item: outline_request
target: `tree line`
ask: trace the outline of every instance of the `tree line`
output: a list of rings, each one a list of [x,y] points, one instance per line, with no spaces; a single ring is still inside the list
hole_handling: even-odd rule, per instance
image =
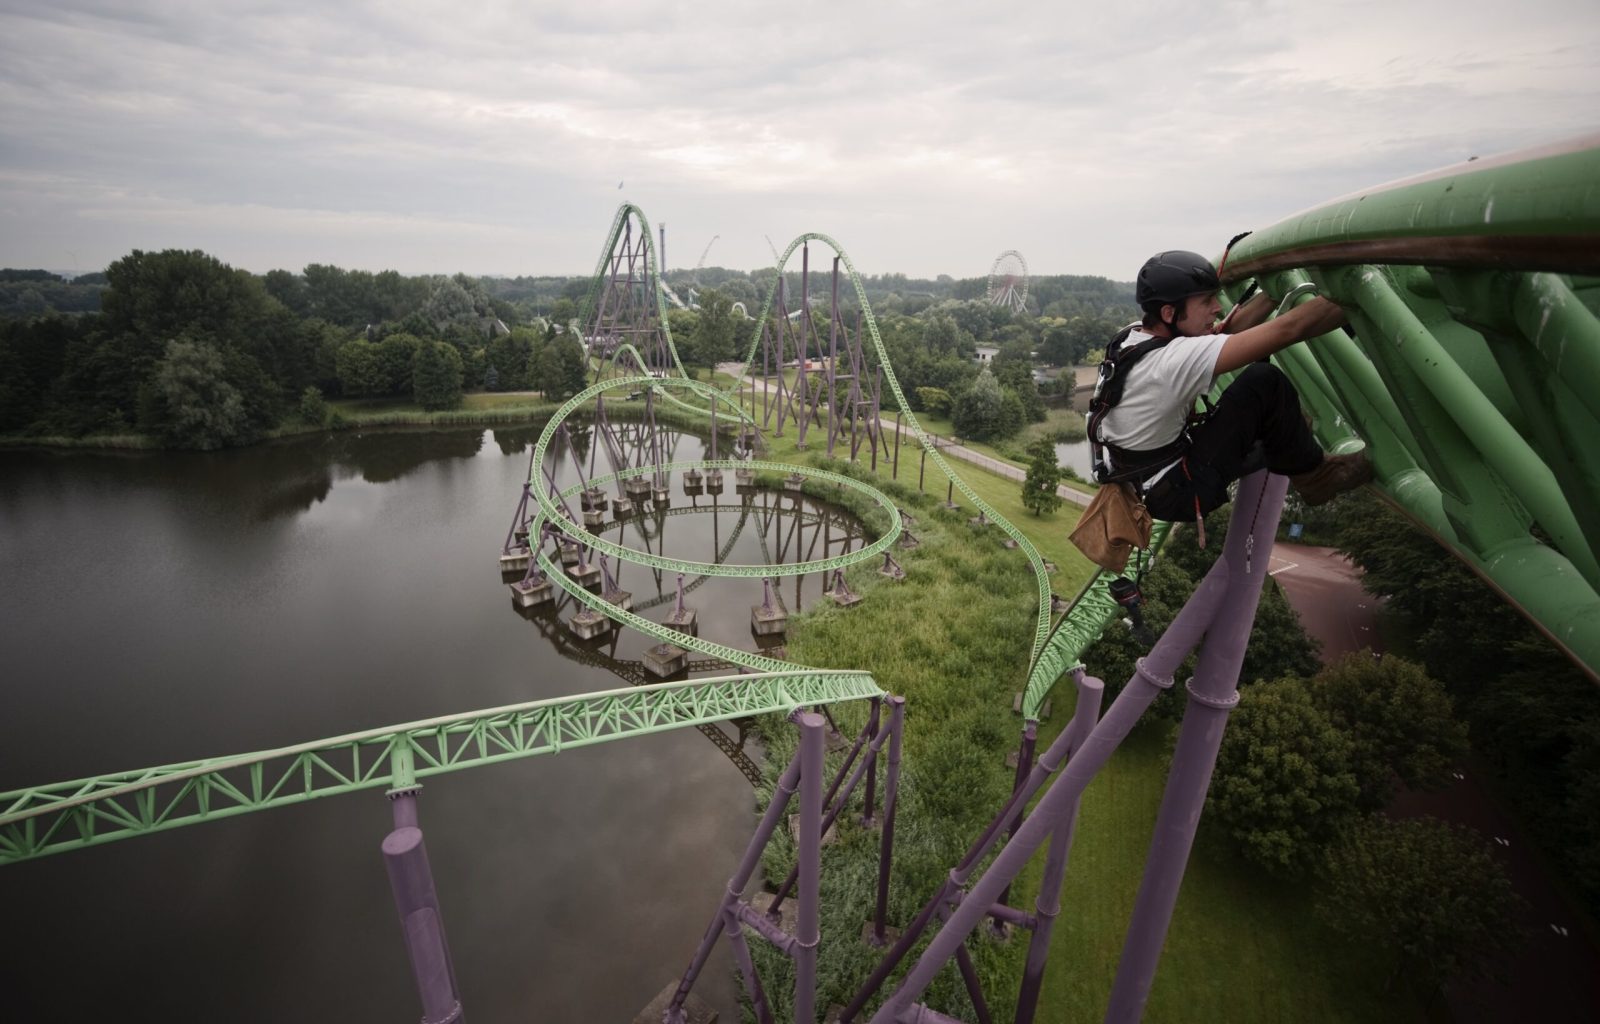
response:
[[[296,417],[315,425],[331,421],[328,398],[393,398],[435,409],[452,407],[466,391],[533,391],[561,400],[583,386],[585,363],[581,341],[569,330],[591,282],[585,278],[482,278],[361,271],[320,264],[257,275],[231,267],[203,251],[134,251],[105,270],[68,281],[43,270],[0,270],[0,435],[35,438],[138,434],[176,448],[213,448],[252,443]],[[1034,361],[1071,364],[1102,343],[1129,312],[1124,286],[1096,278],[1056,278],[1051,308],[1072,317],[1015,314],[976,298],[938,298],[898,274],[867,280],[886,307],[878,319],[886,348],[914,408],[954,417],[957,431],[975,439],[1003,438],[1043,416],[1043,396],[1033,380]],[[724,271],[698,295],[697,308],[667,313],[675,343],[690,372],[703,372],[748,352],[756,327],[749,314],[777,272],[770,268],[741,275]],[[931,281],[946,296],[971,292],[983,282]],[[999,348],[991,366],[980,368],[974,357],[980,344]],[[906,312],[902,291],[929,299],[914,314]]]

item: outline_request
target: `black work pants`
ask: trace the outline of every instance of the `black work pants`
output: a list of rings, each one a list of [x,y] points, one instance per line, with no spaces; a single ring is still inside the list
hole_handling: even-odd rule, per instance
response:
[[[1190,433],[1192,441],[1185,462],[1175,467],[1149,489],[1143,498],[1152,517],[1173,522],[1195,519],[1197,497],[1201,515],[1227,502],[1227,484],[1263,467],[1289,477],[1315,469],[1325,456],[1302,416],[1297,392],[1281,371],[1264,361],[1247,366],[1225,389],[1210,416]]]

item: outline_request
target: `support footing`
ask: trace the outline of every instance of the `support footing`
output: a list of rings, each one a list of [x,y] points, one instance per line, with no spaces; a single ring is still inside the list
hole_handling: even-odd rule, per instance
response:
[[[674,980],[667,985],[650,1003],[633,1018],[633,1024],[662,1024],[665,1014],[675,995],[679,985],[678,981]],[[719,1016],[704,1000],[691,992],[687,997],[683,1007],[684,1014],[682,1018],[683,1024],[718,1024]]]
[[[686,668],[688,660],[688,651],[675,645],[662,643],[649,648],[642,654],[642,661],[647,671],[659,678],[667,678],[681,672]]]
[[[510,587],[514,600],[518,607],[525,608],[534,607],[549,602],[553,596],[553,584],[549,579],[537,581],[520,581]]]
[[[786,631],[788,615],[787,611],[777,606],[753,605],[751,609],[751,627],[756,636],[770,636],[782,634]]]
[[[609,618],[597,611],[586,608],[575,615],[569,622],[569,628],[577,636],[582,639],[591,639],[609,633],[612,624]]]
[[[677,631],[696,636],[698,635],[697,614],[696,610],[691,608],[685,608],[681,614],[676,611],[663,620],[663,624]]]

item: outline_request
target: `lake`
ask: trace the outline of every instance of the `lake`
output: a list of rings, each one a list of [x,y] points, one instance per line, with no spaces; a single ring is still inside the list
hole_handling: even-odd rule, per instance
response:
[[[647,644],[633,633],[597,648],[566,643],[561,623],[576,610],[519,614],[496,568],[538,429],[341,433],[214,454],[0,451],[0,790],[202,757],[240,753],[437,715],[623,686],[608,659],[636,660]],[[16,1020],[403,1021],[421,1014],[378,846],[391,827],[389,802],[375,789],[53,856],[0,870],[7,925],[0,952],[8,1018]],[[684,968],[756,823],[751,785],[704,735],[684,730],[427,779],[418,804],[467,1015],[479,1021],[627,1021]],[[639,519],[609,536],[681,557],[755,563],[783,548],[793,561],[795,496],[760,495],[742,510],[730,479],[723,497],[687,499],[674,481],[674,509],[722,501],[722,511]],[[759,580],[711,580],[691,594],[705,637],[752,650],[748,606],[762,599]],[[695,990],[737,1020],[727,959],[717,959]],[[672,593],[675,581],[632,566],[621,577],[637,604]],[[791,611],[819,597],[820,578],[784,581]],[[675,458],[700,457],[699,439],[678,437]],[[660,620],[671,602],[642,613]],[[563,462],[560,483],[577,482]]]

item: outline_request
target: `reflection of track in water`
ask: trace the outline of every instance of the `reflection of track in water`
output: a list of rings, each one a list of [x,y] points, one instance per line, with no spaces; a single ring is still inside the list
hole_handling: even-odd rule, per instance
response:
[[[615,630],[598,646],[577,641],[563,626],[561,616],[574,602],[564,596],[547,608],[526,610],[518,608],[517,613],[533,624],[559,655],[584,666],[605,669],[632,686],[643,686],[660,681],[649,675],[641,661],[617,658],[606,650],[614,652],[619,634]],[[705,723],[694,726],[726,756],[754,787],[761,784],[761,769],[743,748],[750,719],[730,719],[740,735],[736,741],[714,723]],[[717,659],[698,659],[687,663],[687,674],[706,671],[725,671],[733,665]]]
[[[609,521],[598,527],[589,528],[591,533],[622,529],[631,523],[641,527],[640,537],[646,541],[663,539],[659,522],[654,532],[642,529],[646,521],[707,512],[717,516],[725,512],[737,512],[739,516],[730,535],[717,551],[716,562],[727,560],[753,513],[757,526],[757,536],[763,560],[769,564],[777,564],[785,560],[791,548],[797,553],[803,541],[803,527],[817,527],[805,557],[811,559],[824,526],[841,530],[840,539],[823,541],[825,549],[840,544],[847,545],[859,536],[859,528],[848,511],[832,508],[815,509],[797,505],[786,509],[777,503],[781,498],[772,492],[762,491],[736,505],[723,503],[670,507],[621,521]],[[677,592],[673,589],[643,601],[636,600],[633,607],[637,611],[649,610],[677,600]],[[767,536],[774,531],[774,521],[780,519],[793,520],[786,537],[781,538],[775,561]],[[702,586],[712,576],[698,575],[685,583],[683,590],[685,596]],[[662,584],[661,573],[655,572],[658,592]]]

